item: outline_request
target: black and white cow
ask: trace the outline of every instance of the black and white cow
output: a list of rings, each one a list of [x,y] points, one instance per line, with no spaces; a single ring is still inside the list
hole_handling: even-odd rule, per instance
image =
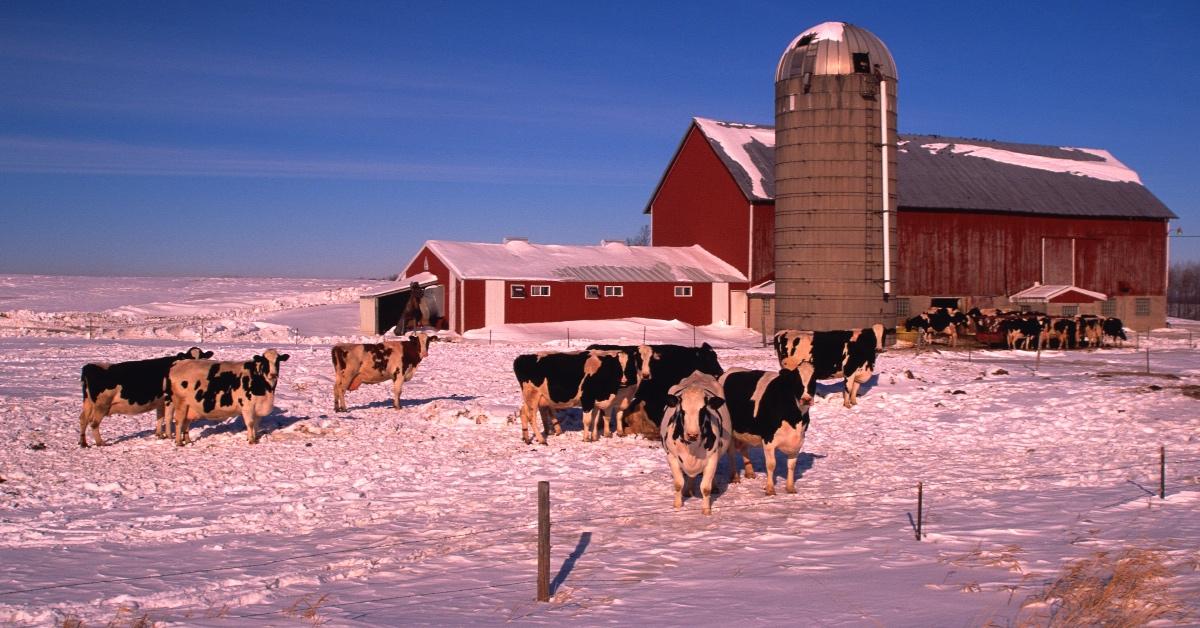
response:
[[[1090,350],[1101,346],[1103,335],[1103,318],[1094,315],[1084,314],[1076,317],[1077,333],[1078,345],[1086,345]]]
[[[697,371],[668,389],[667,408],[660,430],[660,434],[672,473],[675,496],[674,508],[681,508],[684,494],[689,484],[689,477],[699,477],[703,515],[711,515],[711,496],[713,484],[720,458],[728,451],[732,436],[731,418],[724,399],[721,384],[711,375]]]
[[[861,329],[813,332],[809,331],[783,330],[775,334],[774,344],[780,367],[784,369],[795,369],[806,362],[813,365],[815,379],[841,378],[844,382],[843,405],[848,408],[857,404],[857,397],[860,385],[869,381],[873,374],[877,354],[883,349],[884,328],[880,323],[869,328]]]
[[[83,366],[80,377],[82,386],[83,404],[80,419],[80,446],[87,448],[86,431],[90,424],[94,442],[98,446],[104,446],[99,430],[101,420],[111,414],[138,414],[152,410],[156,411],[157,418],[155,434],[161,439],[169,436],[164,416],[165,395],[162,382],[173,364],[180,360],[212,357],[213,353],[193,346],[188,351],[160,358],[116,363],[90,363]]]
[[[809,411],[815,387],[814,367],[810,362],[804,362],[795,369],[782,369],[777,372],[737,369],[730,369],[720,378],[733,427],[734,439],[729,451],[729,463],[732,481],[739,482],[737,458],[739,454],[744,455],[745,477],[753,478],[754,474],[748,453],[750,447],[762,446],[766,465],[766,494],[774,496],[775,451],[781,451],[787,458],[786,492],[795,493],[795,464],[803,446],[810,419]]]
[[[588,350],[613,351],[620,351],[626,355],[627,362],[637,374],[636,381],[630,381],[618,391],[617,397],[609,409],[611,416],[601,418],[604,437],[611,437],[610,422],[615,423],[617,436],[625,436],[625,424],[624,417],[632,404],[637,390],[641,382],[651,378],[650,367],[655,355],[653,349],[647,345],[624,345],[592,344],[587,347]]]
[[[658,438],[670,388],[697,370],[716,377],[723,373],[717,354],[711,346],[705,343],[698,347],[689,347],[667,344],[650,345],[653,355],[649,367],[650,376],[640,382],[629,409],[625,414],[625,424],[630,432],[648,438]]]
[[[1074,318],[1052,318],[1050,322],[1050,337],[1057,342],[1057,349],[1075,349],[1077,345],[1077,325]]]
[[[1013,350],[1019,346],[1026,350],[1037,349],[1046,339],[1046,322],[1036,315],[1023,315],[1004,318],[1000,324],[1000,330],[1005,335],[1009,349]]]
[[[1101,327],[1103,335],[1101,339],[1101,345],[1107,339],[1111,339],[1112,343],[1122,347],[1127,338],[1124,329],[1123,323],[1119,318],[1111,317],[1103,320]]]
[[[907,320],[905,325],[907,332],[916,329],[920,329],[924,337],[925,344],[931,343],[935,333],[945,335],[949,338],[951,346],[957,346],[958,326],[968,322],[968,317],[956,309],[940,308],[931,308],[930,310]]]
[[[167,395],[166,412],[168,419],[174,420],[176,445],[181,446],[191,441],[188,432],[192,419],[223,419],[240,415],[246,424],[248,443],[258,443],[258,420],[273,410],[280,363],[288,359],[289,355],[269,349],[246,362],[199,360],[182,360],[171,366],[164,383]]]
[[[530,430],[536,435],[539,443],[546,444],[544,431],[549,431],[552,423],[556,436],[562,432],[554,411],[580,406],[584,414],[584,440],[594,440],[598,416],[615,402],[619,390],[637,377],[624,353],[617,351],[593,351],[529,354],[520,355],[514,360],[513,371],[521,387],[522,405],[519,409],[523,441],[528,444],[532,442]],[[538,429],[535,417],[540,414],[544,426]]]
[[[437,336],[429,336],[423,332],[419,332],[401,341],[389,341],[365,344],[349,343],[337,344],[330,350],[335,372],[334,393],[334,412],[347,412],[345,397],[346,390],[355,391],[363,383],[391,382],[394,409],[401,409],[400,400],[403,384],[413,378],[416,368],[428,354],[429,343],[438,340]]]

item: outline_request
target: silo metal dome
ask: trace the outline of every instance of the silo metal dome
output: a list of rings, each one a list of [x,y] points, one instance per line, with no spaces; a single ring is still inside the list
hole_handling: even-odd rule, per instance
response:
[[[895,64],[890,52],[880,39],[867,30],[845,22],[824,22],[805,31],[796,37],[786,48],[777,67],[776,82],[802,76],[806,73],[813,75],[845,75],[863,72],[862,68],[855,70],[856,55],[868,55],[857,59],[867,61],[867,72],[873,72],[877,63],[881,75],[893,79],[898,78]]]

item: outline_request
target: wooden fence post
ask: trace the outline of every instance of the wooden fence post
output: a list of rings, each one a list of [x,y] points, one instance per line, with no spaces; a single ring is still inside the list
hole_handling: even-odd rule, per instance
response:
[[[549,601],[550,591],[549,571],[550,567],[550,524],[549,501],[549,481],[538,481],[538,565],[537,600],[544,602]]]
[[[1151,373],[1150,362],[1150,354],[1151,350],[1148,344],[1146,351],[1146,373],[1149,374]]]
[[[918,482],[918,502],[916,526],[916,540],[921,542],[923,534],[922,526],[923,514],[923,482]]]
[[[1160,499],[1165,499],[1165,446],[1160,446],[1160,491],[1159,493]]]
[[[569,327],[566,328],[567,344],[567,348],[570,348],[571,340]]]

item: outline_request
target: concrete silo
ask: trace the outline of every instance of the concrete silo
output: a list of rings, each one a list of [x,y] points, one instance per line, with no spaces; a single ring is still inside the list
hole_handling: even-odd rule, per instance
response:
[[[827,22],[807,30],[790,43],[781,58],[776,72],[775,232],[776,329],[828,330],[862,327],[881,322],[888,324],[896,317],[893,302],[896,250],[896,68],[890,52],[876,36],[861,28],[844,22]]]

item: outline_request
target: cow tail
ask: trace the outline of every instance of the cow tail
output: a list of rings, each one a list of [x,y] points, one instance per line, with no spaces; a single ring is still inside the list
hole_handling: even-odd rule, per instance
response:
[[[88,389],[88,380],[81,371],[80,379],[81,383],[82,395],[84,402],[89,398]]]

